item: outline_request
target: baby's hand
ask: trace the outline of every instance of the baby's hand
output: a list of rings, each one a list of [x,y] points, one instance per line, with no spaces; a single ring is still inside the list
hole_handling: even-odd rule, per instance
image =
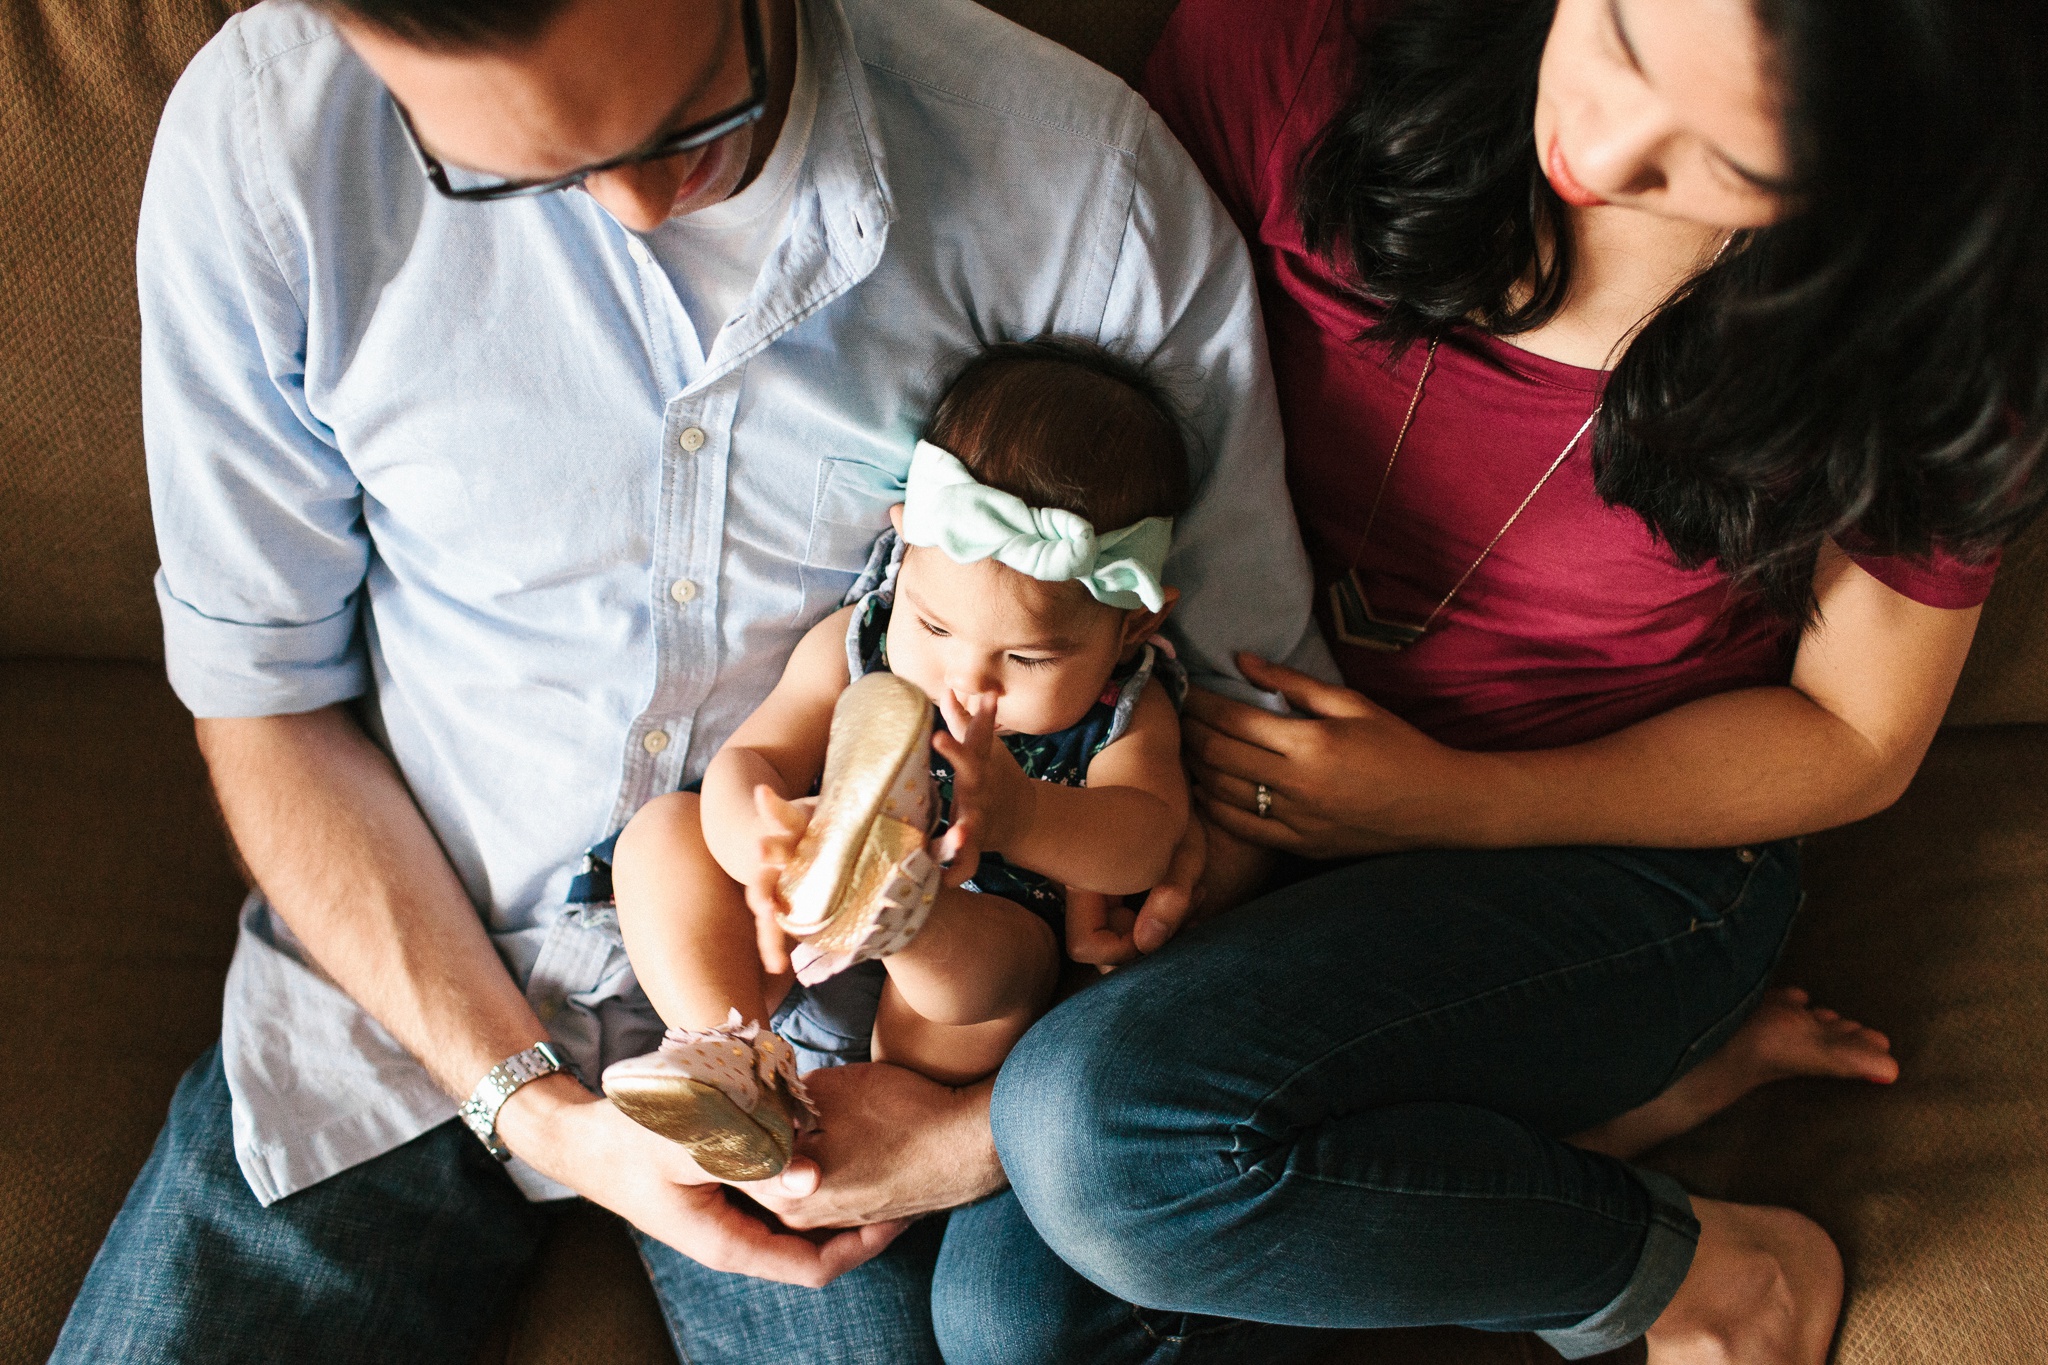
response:
[[[955,887],[972,876],[985,850],[999,850],[1012,838],[1017,811],[1016,787],[1030,784],[1008,749],[999,742],[995,734],[996,695],[985,693],[959,699],[949,691],[938,700],[949,733],[934,736],[933,747],[954,769],[953,798],[949,829],[939,844],[935,857],[947,870],[944,884]]]
[[[747,902],[756,919],[758,947],[764,967],[772,976],[790,972],[789,948],[792,941],[776,922],[776,916],[787,909],[778,889],[780,876],[790,863],[818,802],[813,796],[792,803],[764,784],[756,786],[754,793],[760,831],[755,874],[745,889]]]

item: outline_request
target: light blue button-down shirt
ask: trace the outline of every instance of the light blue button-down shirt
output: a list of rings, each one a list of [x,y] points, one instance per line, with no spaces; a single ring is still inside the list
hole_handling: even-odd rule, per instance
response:
[[[790,217],[744,308],[697,364],[676,291],[648,250],[580,191],[477,206],[444,201],[420,177],[384,88],[314,11],[272,0],[232,20],[187,69],[165,111],[145,192],[139,245],[145,421],[169,672],[179,696],[200,717],[296,713],[359,697],[519,982],[583,1076],[652,1045],[657,1028],[611,926],[563,903],[579,855],[651,797],[691,780],[773,684],[801,632],[837,606],[899,496],[915,439],[950,368],[982,342],[1056,332],[1090,337],[1154,359],[1190,405],[1199,483],[1165,576],[1183,591],[1174,634],[1196,677],[1226,675],[1232,650],[1252,649],[1334,678],[1309,619],[1310,579],[1283,488],[1281,436],[1246,251],[1190,161],[1140,99],[1114,78],[965,0],[805,0],[820,83],[817,119]],[[223,1043],[241,1169],[266,1203],[406,1141],[455,1112],[421,1067],[314,967],[261,897],[250,898],[227,989]],[[565,1193],[514,1165],[532,1195]]]

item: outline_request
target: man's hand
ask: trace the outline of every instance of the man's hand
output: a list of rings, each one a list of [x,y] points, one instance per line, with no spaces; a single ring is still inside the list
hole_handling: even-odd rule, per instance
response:
[[[1003,1188],[1007,1183],[995,1151],[987,1113],[992,1079],[955,1090],[895,1065],[872,1063],[816,1070],[805,1081],[821,1116],[816,1129],[802,1140],[799,1152],[815,1161],[820,1175],[813,1188],[808,1171],[786,1170],[781,1177],[742,1188],[791,1228],[814,1229],[866,1224],[888,1229],[892,1239],[904,1220],[973,1201]]]
[[[604,1099],[589,1094],[570,1076],[552,1076],[520,1088],[500,1112],[500,1132],[509,1147],[532,1165],[709,1269],[817,1288],[880,1253],[909,1224],[906,1218],[878,1221],[818,1239],[775,1229],[735,1200],[695,1164],[685,1149],[635,1124]],[[758,1198],[772,1187],[775,1196],[814,1185],[817,1168],[801,1157],[774,1181],[734,1187]]]

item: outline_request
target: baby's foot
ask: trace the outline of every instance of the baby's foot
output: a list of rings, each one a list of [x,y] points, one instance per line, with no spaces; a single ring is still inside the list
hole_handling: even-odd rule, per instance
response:
[[[1653,1100],[1571,1140],[1576,1145],[1627,1159],[1693,1128],[1761,1085],[1795,1077],[1858,1079],[1885,1085],[1896,1081],[1900,1070],[1884,1034],[1812,1003],[1804,990],[1774,987],[1728,1043]]]
[[[708,1030],[670,1030],[657,1051],[615,1063],[602,1074],[603,1091],[622,1112],[645,1127],[686,1147],[707,1174],[727,1182],[769,1179],[788,1164],[797,1134],[814,1115],[788,1043],[756,1023],[742,1023],[735,1009],[724,1026]]]

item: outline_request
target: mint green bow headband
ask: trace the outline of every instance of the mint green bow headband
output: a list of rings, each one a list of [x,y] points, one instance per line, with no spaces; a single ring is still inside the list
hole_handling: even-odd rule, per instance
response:
[[[1033,508],[1014,495],[979,484],[956,456],[923,440],[912,455],[901,533],[909,545],[940,548],[956,563],[967,564],[989,559],[1044,582],[1080,581],[1096,600],[1113,608],[1162,610],[1165,604],[1160,576],[1171,542],[1172,519],[1155,516],[1099,537],[1086,519],[1065,510]]]

